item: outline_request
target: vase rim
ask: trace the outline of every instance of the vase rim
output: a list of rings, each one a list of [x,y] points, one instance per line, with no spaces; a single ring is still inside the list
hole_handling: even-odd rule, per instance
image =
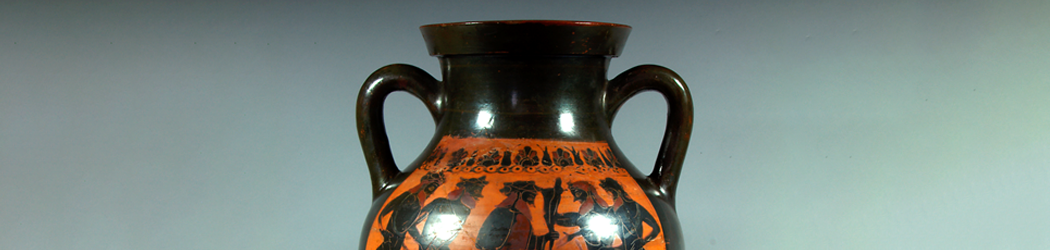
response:
[[[419,28],[427,45],[428,50],[432,56],[471,55],[561,55],[588,56],[605,56],[614,57],[620,54],[632,27],[614,23],[583,21],[543,20],[506,20],[502,21],[471,21],[423,25]]]
[[[495,20],[473,21],[467,21],[429,24],[420,26],[420,28],[437,27],[462,26],[481,25],[505,25],[528,24],[538,24],[548,26],[603,26],[627,28],[631,28],[631,26],[617,23],[606,22],[567,20],[533,20]]]

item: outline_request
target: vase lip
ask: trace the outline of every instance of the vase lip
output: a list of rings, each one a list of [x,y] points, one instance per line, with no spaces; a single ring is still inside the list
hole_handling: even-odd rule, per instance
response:
[[[432,24],[419,26],[431,56],[469,55],[506,55],[557,56],[573,55],[580,56],[601,56],[614,57],[619,56],[632,28],[622,24],[603,22],[559,20],[500,20],[496,21],[470,21]]]
[[[528,24],[539,24],[547,26],[605,26],[626,28],[630,29],[632,26],[616,23],[606,22],[567,20],[548,20],[527,19],[523,20],[494,20],[472,21],[467,21],[429,24],[420,26],[421,29],[431,27],[465,26],[476,25],[505,25]]]

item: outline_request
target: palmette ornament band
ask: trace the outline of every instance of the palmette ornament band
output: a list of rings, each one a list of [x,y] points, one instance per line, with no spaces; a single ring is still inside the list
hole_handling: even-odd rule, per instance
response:
[[[372,224],[367,240],[366,249],[664,249],[665,243],[659,220],[651,203],[634,179],[622,166],[605,142],[580,142],[534,139],[465,138],[445,136],[419,168],[415,169],[386,200]]]

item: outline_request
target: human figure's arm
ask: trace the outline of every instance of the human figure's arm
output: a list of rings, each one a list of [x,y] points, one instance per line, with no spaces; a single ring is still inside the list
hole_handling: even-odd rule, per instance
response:
[[[423,222],[427,220],[432,210],[434,210],[436,205],[433,203],[431,203],[426,206],[422,208],[420,213],[414,221],[409,225],[408,232],[417,242],[420,242],[422,235],[418,229],[418,224]],[[424,230],[426,229],[424,224]]]
[[[654,240],[659,234],[661,230],[654,217],[652,217],[650,213],[643,208],[641,213],[642,221],[650,226],[653,230],[643,239],[647,242]]]

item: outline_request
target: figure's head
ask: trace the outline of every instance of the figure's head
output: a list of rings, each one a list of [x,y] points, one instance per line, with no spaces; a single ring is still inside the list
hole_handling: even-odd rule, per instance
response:
[[[466,193],[475,198],[481,198],[483,188],[489,183],[484,175],[483,177],[466,179],[462,178],[460,182],[456,184],[457,187],[463,189]]]
[[[423,187],[423,191],[427,193],[427,194],[431,194],[440,186],[445,182],[445,176],[441,173],[429,173],[422,177],[420,185]]]
[[[568,187],[570,191],[574,197],[574,201],[582,201],[595,194],[596,192],[594,186],[589,183],[585,181],[577,181],[569,183]]]
[[[625,192],[623,188],[618,182],[611,178],[607,178],[600,181],[599,186],[604,189],[608,192],[615,198],[619,198],[624,199],[625,197],[624,192]]]
[[[525,192],[523,193],[522,194],[522,198],[526,203],[530,204],[534,204],[535,199],[537,195],[537,192]]]
[[[499,191],[505,195],[510,196],[513,194],[516,194],[522,199],[529,204],[533,204],[539,190],[534,181],[517,181],[511,182],[504,183],[504,187]]]

